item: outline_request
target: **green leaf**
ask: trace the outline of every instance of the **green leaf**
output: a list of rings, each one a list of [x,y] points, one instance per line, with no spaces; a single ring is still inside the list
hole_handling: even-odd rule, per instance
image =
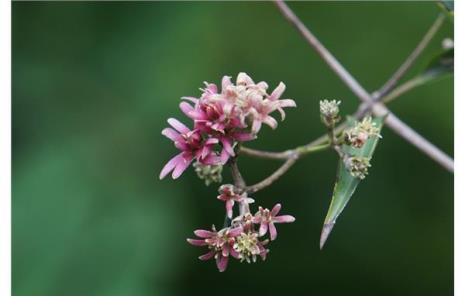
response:
[[[436,55],[428,64],[426,68],[422,74],[420,74],[424,79],[428,81],[442,77],[445,75],[453,74],[454,68],[454,48],[449,48]]]
[[[352,176],[350,172],[346,168],[342,159],[339,160],[337,178],[330,206],[325,219],[320,240],[320,249],[322,249],[338,217],[344,209],[355,191],[361,180],[360,178]],[[377,137],[371,137],[363,146],[362,148],[354,148],[344,144],[342,148],[344,152],[354,156],[366,157],[371,158],[373,154],[379,138]],[[385,117],[375,117],[373,120],[379,128],[381,128]],[[353,118],[349,118],[349,126],[353,127],[356,122]]]

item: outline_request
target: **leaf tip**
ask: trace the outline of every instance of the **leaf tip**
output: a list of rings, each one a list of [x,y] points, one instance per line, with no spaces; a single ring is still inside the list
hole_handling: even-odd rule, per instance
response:
[[[334,222],[329,222],[331,223],[325,223],[323,226],[323,227],[320,238],[320,250],[322,250],[333,228],[335,224]]]

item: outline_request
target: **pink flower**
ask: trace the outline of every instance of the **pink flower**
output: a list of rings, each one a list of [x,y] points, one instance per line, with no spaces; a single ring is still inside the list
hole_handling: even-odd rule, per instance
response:
[[[218,143],[218,139],[212,138],[204,140],[198,130],[194,130],[192,131],[183,124],[174,118],[169,118],[168,123],[174,128],[165,128],[161,133],[172,140],[177,148],[183,151],[174,157],[165,165],[160,174],[160,179],[162,179],[173,170],[172,176],[173,180],[179,177],[191,163],[193,159],[197,159],[201,164],[215,164],[219,162],[219,159],[213,151],[213,146]]]
[[[236,84],[232,84],[230,76],[223,76],[220,93],[215,84],[205,82],[200,98],[190,97],[183,97],[184,101],[180,103],[180,108],[187,117],[193,120],[194,127],[192,131],[174,118],[168,121],[173,128],[167,128],[161,133],[174,141],[176,147],[182,151],[167,163],[160,174],[160,178],[163,178],[172,171],[172,177],[177,179],[191,163],[194,158],[203,164],[225,164],[230,158],[235,156],[234,148],[237,142],[241,142],[253,140],[263,124],[268,124],[272,129],[276,128],[278,123],[270,114],[275,111],[280,111],[282,121],[286,117],[283,108],[297,106],[292,99],[279,100],[285,89],[285,85],[281,82],[271,94],[267,94],[268,84],[264,82],[255,83],[246,73],[239,73],[236,80]]]
[[[240,254],[234,249],[234,245],[238,236],[243,232],[242,227],[230,228],[224,228],[217,232],[214,225],[212,227],[212,231],[204,230],[197,230],[193,233],[201,239],[186,239],[189,243],[195,246],[207,246],[210,250],[209,252],[199,257],[200,260],[208,260],[215,257],[217,267],[221,273],[226,270],[229,258],[229,254],[235,258],[239,258]]]
[[[244,203],[252,203],[255,201],[252,199],[247,197],[246,193],[241,194],[237,193],[234,189],[235,189],[233,185],[229,184],[225,184],[227,185],[222,185],[219,189],[219,193],[221,194],[216,197],[220,200],[225,201],[225,205],[228,218],[232,218],[233,212],[233,207],[235,203],[235,202]]]
[[[256,214],[254,218],[254,223],[260,224],[259,235],[262,236],[266,234],[269,228],[270,238],[271,240],[275,240],[277,236],[277,231],[274,223],[290,223],[295,221],[295,217],[288,215],[277,216],[282,206],[278,202],[273,208],[271,211],[265,208],[259,207],[259,211]]]

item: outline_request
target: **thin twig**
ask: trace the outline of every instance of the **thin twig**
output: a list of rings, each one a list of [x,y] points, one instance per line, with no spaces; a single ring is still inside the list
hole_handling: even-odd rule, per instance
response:
[[[352,76],[308,29],[285,3],[281,0],[277,0],[275,3],[285,18],[294,25],[304,38],[320,56],[340,79],[349,87],[355,95],[364,102],[373,105],[372,97]],[[449,171],[453,172],[453,159],[435,146],[404,123],[394,115],[390,114],[386,119],[386,125],[399,135],[426,154]],[[372,106],[373,113],[377,116],[384,116],[390,113],[388,109],[382,104],[377,104]]]
[[[440,13],[434,22],[423,37],[422,39],[411,53],[403,63],[396,71],[388,81],[378,91],[373,94],[374,101],[380,100],[393,89],[398,82],[407,72],[419,56],[424,50],[431,41],[440,28],[444,21],[445,17],[444,13]]]
[[[282,175],[286,173],[298,159],[298,155],[296,153],[295,155],[287,159],[282,166],[277,169],[274,173],[260,182],[245,188],[245,191],[249,193],[254,193],[260,190],[269,186],[274,182],[279,179]]]
[[[246,187],[246,183],[241,174],[238,167],[236,158],[232,158],[230,161],[230,165],[232,177],[234,182],[234,184],[237,188],[242,189]]]

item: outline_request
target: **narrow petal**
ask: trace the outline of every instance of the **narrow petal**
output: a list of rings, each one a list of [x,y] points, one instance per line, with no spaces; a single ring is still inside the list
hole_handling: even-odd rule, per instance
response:
[[[230,76],[224,76],[222,79],[222,91],[223,95],[225,93],[228,86],[232,85],[231,78]]]
[[[174,128],[181,133],[187,133],[191,131],[186,127],[186,126],[176,119],[174,118],[170,118],[169,120],[168,118],[168,123]]]
[[[171,128],[166,128],[162,130],[162,135],[166,136],[166,137],[175,142],[176,141],[178,141],[180,137],[180,134],[173,129]]]
[[[239,235],[243,232],[243,228],[239,226],[239,227],[229,229],[229,232],[228,233],[230,237],[235,237]]]
[[[199,99],[194,97],[185,96],[180,98],[183,100],[187,100],[192,102],[196,104],[197,102],[198,104]]]
[[[261,122],[261,121],[257,119],[253,121],[252,126],[252,131],[254,134],[258,133],[261,128],[262,123]]]
[[[162,179],[174,169],[180,161],[183,161],[182,152],[171,159],[163,168],[159,176],[160,179]]]
[[[225,138],[221,138],[221,142],[223,146],[223,149],[231,156],[235,156],[234,151],[232,147],[231,142],[229,139]]]
[[[185,102],[181,102],[179,106],[181,110],[186,116],[191,117],[190,112],[194,111],[194,109],[189,103]]]
[[[279,203],[278,203],[272,208],[271,212],[271,216],[273,216],[273,217],[277,215],[279,212],[281,208],[281,204]]]
[[[191,245],[198,246],[205,246],[206,244],[204,240],[193,239],[189,239],[188,237],[187,242],[191,244]]]
[[[235,201],[229,200],[227,201],[226,201],[225,205],[228,218],[232,218],[234,202]]]
[[[288,107],[296,107],[296,104],[294,100],[290,99],[282,99],[284,100],[279,100],[279,107],[283,108]]]
[[[268,230],[268,223],[264,222],[261,222],[259,230],[259,236],[262,236],[266,234]]]
[[[221,152],[219,159],[220,157],[220,163],[224,165],[228,161],[230,156],[224,148]]]
[[[221,159],[216,155],[212,153],[206,157],[200,160],[201,163],[205,165],[214,165],[219,164],[221,163]]]
[[[276,128],[278,124],[276,120],[272,117],[271,116],[267,116],[263,121],[263,123],[267,124],[269,126],[273,129],[275,129]]]
[[[269,100],[274,101],[280,98],[280,97],[283,93],[284,92],[286,87],[284,83],[280,82],[279,84],[273,91],[269,97]]]
[[[199,229],[200,230],[196,230],[195,229],[194,234],[197,236],[201,238],[209,238],[215,235],[216,234],[210,231]]]
[[[236,84],[243,84],[245,85],[254,84],[254,82],[246,73],[242,72],[240,73],[239,73],[237,77]]]
[[[289,215],[284,215],[280,216],[277,216],[273,218],[273,222],[278,223],[291,223],[295,221],[295,218],[293,216]]]
[[[215,252],[216,251],[211,251],[203,255],[198,257],[201,260],[205,261],[211,259],[213,256],[214,258]]]
[[[221,255],[219,255],[216,260],[217,268],[218,268],[220,272],[224,272],[226,270],[228,262],[228,257],[225,257]]]
[[[173,179],[177,179],[187,168],[190,164],[192,160],[192,156],[188,157],[190,158],[183,157],[183,161],[179,161],[173,171],[172,176]]]
[[[250,141],[255,139],[256,137],[256,136],[250,133],[235,132],[231,134],[232,138],[233,138],[238,141]]]
[[[240,259],[240,253],[235,250],[234,248],[230,248],[230,255],[237,259]]]
[[[277,236],[277,231],[275,226],[273,222],[272,222],[270,223],[269,224],[270,239],[272,240],[275,240]]]

